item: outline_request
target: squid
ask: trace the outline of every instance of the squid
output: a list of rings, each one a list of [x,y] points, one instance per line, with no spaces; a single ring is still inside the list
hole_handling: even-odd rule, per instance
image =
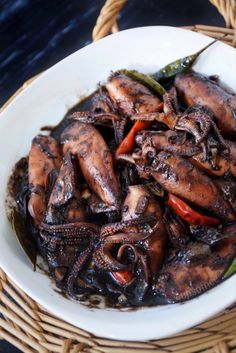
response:
[[[189,243],[183,250],[181,250],[164,265],[160,273],[155,286],[157,292],[162,294],[168,302],[180,302],[194,297],[214,286],[220,281],[228,268],[234,257],[236,252],[236,224],[229,226],[221,230],[225,238],[215,242],[212,246],[196,242]],[[229,232],[229,236],[227,239],[226,236]],[[234,231],[234,235],[232,235],[232,231]]]
[[[217,154],[217,151],[213,148],[209,151],[211,151],[211,159],[207,160],[204,159],[204,157],[203,153],[195,154],[191,157],[191,162],[208,174],[218,176],[226,176],[230,175],[234,177],[236,177],[236,147],[235,143],[231,141],[227,141],[227,143],[229,147],[229,154],[227,155]]]
[[[117,179],[114,171],[112,157],[107,145],[100,133],[90,124],[78,122],[75,122],[65,129],[61,137],[61,142],[63,145],[63,150],[64,156],[68,151],[78,159],[81,171],[89,186],[100,198],[104,203],[116,210],[119,206],[119,188]]]
[[[99,227],[92,223],[87,222],[84,208],[78,186],[78,177],[76,171],[76,167],[72,160],[70,152],[67,152],[63,159],[59,172],[50,195],[47,207],[45,222],[41,222],[39,226],[42,243],[49,265],[57,281],[60,282],[67,276],[67,287],[69,295],[75,297],[74,291],[75,283],[80,272],[85,264],[89,259],[94,247],[93,242],[99,235],[100,231]]]
[[[116,306],[133,306],[180,302],[194,297],[215,285],[231,273],[229,267],[236,255],[236,189],[235,185],[236,169],[236,144],[229,139],[236,136],[236,98],[210,79],[192,72],[177,75],[171,88],[167,91],[151,77],[132,71],[122,70],[110,76],[105,86],[101,86],[89,102],[82,103],[85,110],[71,113],[55,128],[45,128],[51,131],[51,136],[38,135],[33,140],[28,160],[24,157],[24,166],[14,174],[14,196],[16,200],[24,200],[18,210],[36,240],[40,251],[46,260],[56,284],[72,298],[80,299],[79,294],[86,296],[92,294],[103,295]]]
[[[146,284],[145,289],[150,285],[151,278],[157,276],[163,262],[165,252],[166,240],[166,231],[162,216],[162,211],[160,205],[143,185],[134,185],[129,187],[122,209],[122,218],[120,222],[103,225],[101,229],[101,233],[102,241],[93,254],[93,260],[98,267],[106,271],[111,271],[115,277],[117,271],[133,271],[135,264],[139,262],[143,272]],[[114,246],[118,246],[119,243],[119,247],[116,259],[113,254]],[[130,258],[130,262],[122,262],[124,253]],[[133,283],[131,281],[125,284]]]
[[[219,190],[211,179],[200,171],[191,163],[187,160],[180,157],[171,155],[165,152],[160,152],[153,161],[150,170],[150,175],[164,187],[167,191],[191,202],[198,206],[209,210],[221,218],[231,222],[236,220],[235,216],[229,204],[222,196]]]
[[[123,206],[122,218],[124,221],[128,220],[137,219],[140,217],[150,217],[154,219],[156,223],[154,227],[154,230],[149,237],[145,241],[145,246],[148,256],[150,267],[151,273],[156,276],[162,264],[165,252],[166,238],[166,231],[165,226],[163,222],[163,213],[161,208],[159,204],[155,199],[144,186],[140,185],[135,185],[129,187],[128,193]]]
[[[61,167],[55,182],[51,193],[49,199],[47,207],[46,218],[46,222],[53,224],[62,223],[63,221],[68,223],[76,221],[83,221],[85,218],[85,213],[84,209],[81,204],[81,196],[77,186],[79,183],[78,173],[76,173],[76,168],[69,151],[64,157]]]
[[[173,213],[169,207],[166,207],[165,213],[164,216],[164,221],[165,225],[168,235],[170,241],[173,246],[180,249],[185,247],[190,241],[189,231],[187,227],[186,226],[177,215]]]
[[[142,148],[142,155],[148,153],[152,158],[156,155],[158,151],[164,151],[168,152],[173,153],[180,156],[187,157],[198,155],[201,153],[201,148],[198,146],[186,140],[186,134],[176,131],[169,130],[165,131],[144,131],[141,133],[137,134],[136,138],[136,142],[139,147]]]
[[[179,94],[183,99],[186,105],[189,106],[197,104],[208,108],[213,114],[217,124],[221,132],[225,136],[232,137],[236,137],[236,96],[227,92],[214,81],[203,75],[193,72],[189,72],[183,74],[177,75],[175,79],[174,84]]]
[[[162,106],[162,103],[159,98],[154,95],[149,89],[140,83],[122,74],[117,73],[111,76],[107,84],[106,83],[106,88],[111,99],[118,107],[119,110],[126,116],[131,116],[135,114],[151,113],[157,111],[159,111]]]
[[[234,142],[227,140],[225,141],[229,149],[229,153],[219,153],[217,149],[213,146],[208,151],[209,157],[206,158],[205,153],[201,151],[201,147],[198,145],[187,139],[185,132],[168,130],[166,131],[144,131],[137,134],[135,140],[138,147],[142,148],[142,156],[147,156],[154,157],[158,151],[165,151],[183,157],[188,157],[192,164],[196,165],[198,168],[211,175],[221,176],[228,175],[236,176],[236,146]]]
[[[46,200],[46,195],[49,184],[53,173],[57,173],[60,167],[62,159],[58,142],[53,138],[48,136],[38,135],[33,139],[31,149],[29,155],[29,182],[30,196],[28,204],[28,210],[31,216],[34,220],[35,224],[39,224],[45,217],[47,205]]]

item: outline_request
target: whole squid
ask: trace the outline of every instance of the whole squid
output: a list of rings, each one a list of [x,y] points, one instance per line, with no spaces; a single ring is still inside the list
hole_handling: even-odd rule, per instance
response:
[[[193,72],[189,72],[179,75],[177,75],[175,79],[174,84],[178,92],[182,97],[186,105],[189,106],[197,104],[207,107],[214,115],[218,127],[223,135],[231,137],[236,137],[236,96],[227,92],[214,81],[203,75]]]
[[[211,246],[197,242],[191,242],[182,250],[181,250],[174,256],[163,266],[160,274],[157,280],[156,286],[156,290],[162,294],[165,298],[171,302],[178,302],[193,298],[217,284],[221,279],[235,256],[236,248],[236,239],[235,232],[236,228],[234,223],[234,225],[223,228],[221,233],[225,235],[225,239],[217,241]]]
[[[55,139],[48,136],[38,135],[33,139],[31,149],[29,155],[29,181],[30,197],[28,205],[28,209],[30,214],[33,218],[36,224],[44,220],[45,215],[47,206],[46,201],[46,192],[49,186],[50,176],[53,171],[58,172],[62,160],[60,152],[59,145]]]
[[[195,204],[200,207],[205,208],[211,211],[221,218],[230,222],[235,221],[235,216],[228,202],[224,199],[212,180],[206,175],[199,170],[191,163],[187,160],[181,157],[172,155],[165,152],[160,152],[154,160],[150,169],[151,175],[169,192],[174,194]]]
[[[143,185],[133,185],[129,186],[128,193],[125,200],[123,208],[122,217],[123,221],[135,219],[141,217],[153,217],[156,223],[155,229],[148,239],[144,241],[149,260],[150,269],[152,274],[157,275],[163,261],[165,251],[166,239],[166,230],[163,221],[163,216],[161,208],[159,204],[155,199]]]
[[[63,133],[61,137],[61,141],[63,144],[63,153],[71,152],[72,155],[76,156],[79,162],[80,168],[89,186],[100,198],[104,203],[113,206],[118,207],[119,201],[119,189],[117,179],[114,172],[112,157],[108,147],[98,130],[91,125],[86,123],[75,122],[67,128]]]
[[[118,107],[123,114],[127,116],[131,116],[135,114],[149,113],[154,112],[159,110],[162,105],[160,99],[153,94],[149,89],[142,84],[122,74],[115,74],[111,76],[106,86],[108,93],[112,100]]]

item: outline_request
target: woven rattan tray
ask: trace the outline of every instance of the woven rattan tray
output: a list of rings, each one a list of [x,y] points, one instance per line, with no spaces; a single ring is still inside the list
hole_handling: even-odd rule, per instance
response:
[[[165,353],[169,352],[180,353],[192,353],[196,352],[209,353],[236,353],[236,308],[230,308],[216,317],[196,327],[169,338],[155,341],[141,342],[130,342],[114,341],[93,336],[89,333],[73,326],[55,317],[46,311],[15,285],[1,269],[0,271],[0,311],[2,315],[0,319],[0,337],[7,340],[24,352],[29,353],[39,352],[44,353],[56,352],[65,353],[76,353],[80,352],[97,353]],[[236,0],[210,0],[218,9],[224,17],[227,28],[198,25],[184,28],[206,34],[214,38],[220,39],[224,36],[223,41],[236,47]],[[118,26],[116,22],[116,17],[127,0],[107,0],[100,14],[93,31],[93,40],[97,40],[112,32],[118,31]],[[32,82],[33,78],[25,83],[2,108],[1,111],[14,99],[16,95]]]

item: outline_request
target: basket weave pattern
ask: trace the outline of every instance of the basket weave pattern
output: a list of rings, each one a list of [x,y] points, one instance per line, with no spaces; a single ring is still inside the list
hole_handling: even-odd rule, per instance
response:
[[[2,338],[6,339],[26,353],[48,353],[52,352],[69,353],[85,352],[90,353],[166,353],[170,352],[179,353],[192,353],[196,352],[207,353],[236,353],[236,308],[229,309],[222,314],[190,330],[188,330],[170,338],[155,341],[141,342],[128,342],[114,341],[96,337],[83,330],[66,323],[50,314],[30,298],[9,279],[3,271],[0,271],[0,278],[1,290],[0,295],[1,303],[0,308],[3,318],[0,318],[1,334]]]
[[[25,353],[49,353],[53,352],[64,353],[77,353],[81,352],[94,353],[189,353],[236,353],[236,307],[228,310],[214,318],[192,329],[183,332],[170,338],[155,341],[139,342],[130,342],[114,341],[93,336],[89,333],[73,326],[55,317],[30,298],[10,280],[0,268],[0,312],[2,316],[0,320],[0,337],[7,340]],[[236,0],[209,0],[212,4],[216,6],[224,18],[227,28],[198,25],[185,27],[185,28],[205,34],[236,47]],[[97,40],[112,32],[119,31],[116,19],[126,0],[107,0],[100,13],[93,31],[93,40]],[[0,110],[1,112],[33,79],[24,84]]]
[[[226,28],[221,27],[200,25],[191,26],[183,27],[185,28],[205,34],[214,38],[219,39],[226,43],[236,47],[236,0],[209,0],[217,8],[224,18],[226,23]],[[117,31],[118,27],[116,19],[121,9],[127,0],[107,0],[104,6],[101,11],[94,28],[92,36],[94,41],[95,41],[105,36],[111,32],[113,33]]]

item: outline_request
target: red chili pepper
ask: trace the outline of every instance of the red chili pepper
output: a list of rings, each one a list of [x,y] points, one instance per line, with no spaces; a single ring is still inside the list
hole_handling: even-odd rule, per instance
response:
[[[169,194],[169,199],[168,197],[167,203],[176,213],[177,215],[185,221],[193,225],[205,225],[207,226],[216,225],[220,224],[220,220],[216,218],[212,217],[205,216],[195,211],[190,207],[183,201],[176,196],[172,194]]]
[[[151,121],[136,121],[135,123],[127,135],[122,142],[121,142],[116,151],[116,156],[118,156],[122,154],[126,154],[131,153],[134,147],[134,143],[135,135],[139,132],[149,128],[151,124]]]
[[[132,272],[126,271],[120,271],[116,272],[112,272],[112,274],[117,281],[122,285],[126,285],[131,281],[133,277]]]

